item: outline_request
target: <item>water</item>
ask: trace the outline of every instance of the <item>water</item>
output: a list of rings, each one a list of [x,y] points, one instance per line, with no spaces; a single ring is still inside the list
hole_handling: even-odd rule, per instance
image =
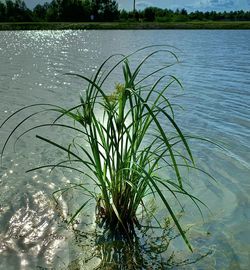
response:
[[[178,122],[185,132],[206,137],[223,145],[228,151],[222,150],[212,145],[197,141],[192,143],[193,149],[198,165],[214,176],[219,183],[214,184],[201,173],[190,174],[193,193],[203,200],[211,210],[211,214],[204,209],[204,223],[197,212],[187,201],[182,223],[186,226],[192,226],[188,235],[195,249],[194,255],[189,254],[181,240],[177,239],[173,246],[178,246],[179,251],[175,255],[177,263],[171,266],[176,269],[247,269],[250,264],[249,252],[250,248],[250,186],[249,182],[250,164],[250,65],[250,31],[175,31],[156,30],[152,31],[38,31],[0,32],[0,123],[14,111],[25,105],[35,103],[52,103],[70,106],[78,102],[79,93],[84,87],[82,81],[62,75],[67,72],[74,72],[91,75],[105,58],[114,53],[128,53],[146,45],[157,44],[168,44],[175,47],[181,63],[167,71],[181,80],[185,89],[184,95],[175,100],[186,109],[178,114]],[[92,236],[93,215],[82,216],[83,223],[92,224],[85,227],[91,232],[75,239],[72,230],[67,230],[61,216],[72,212],[80,197],[72,195],[64,196],[62,203],[65,207],[59,212],[51,198],[52,192],[70,182],[78,182],[80,177],[70,172],[62,171],[51,174],[46,170],[24,174],[25,170],[38,164],[44,164],[60,159],[61,153],[44,145],[34,138],[36,131],[17,142],[15,154],[10,143],[3,158],[3,165],[0,169],[0,269],[92,269],[102,263],[100,254],[111,257],[115,255],[108,245],[99,244],[99,252],[94,249],[98,245]],[[144,238],[143,243],[138,243],[138,249],[131,257],[136,255],[148,262],[152,260],[151,245]],[[1,145],[11,129],[11,123],[0,131],[0,141]],[[149,72],[151,68],[167,60],[158,56],[144,72]],[[69,135],[59,133],[59,140],[65,141]],[[34,123],[48,119],[42,114]],[[202,260],[192,264],[204,254],[209,254]],[[150,235],[153,251],[155,235]],[[17,124],[21,118],[15,117],[12,124]],[[161,256],[171,256],[164,253],[155,259],[159,263]],[[139,256],[138,251],[143,245],[148,247],[142,249]],[[114,81],[119,81],[119,76],[117,72]],[[155,263],[155,269],[160,269],[160,264]],[[21,116],[28,116],[25,112]]]

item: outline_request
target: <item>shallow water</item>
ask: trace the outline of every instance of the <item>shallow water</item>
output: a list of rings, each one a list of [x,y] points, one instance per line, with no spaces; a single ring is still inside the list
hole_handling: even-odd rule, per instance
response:
[[[166,265],[160,266],[160,260],[167,262],[174,247],[178,247],[173,264],[167,267],[177,269],[247,269],[250,264],[249,252],[250,248],[250,178],[250,145],[250,31],[170,31],[158,30],[156,31],[38,31],[0,32],[0,123],[14,111],[25,105],[35,103],[54,103],[59,105],[70,106],[78,102],[79,93],[84,87],[81,81],[62,74],[69,72],[74,72],[91,75],[105,58],[114,53],[128,53],[146,45],[157,44],[168,44],[179,49],[174,49],[182,62],[168,70],[168,74],[176,75],[181,80],[185,89],[184,94],[175,101],[186,109],[177,113],[177,121],[186,133],[204,136],[223,145],[226,151],[206,143],[194,142],[192,144],[198,165],[214,176],[219,183],[214,184],[203,174],[194,173],[189,175],[194,194],[203,200],[211,210],[211,214],[204,209],[204,221],[190,203],[186,203],[186,213],[182,218],[182,223],[187,227],[192,226],[188,234],[195,249],[194,255],[189,254],[180,238],[175,239],[168,252],[163,252],[154,257],[155,245],[161,245],[155,235],[149,235],[152,243],[148,243],[142,236],[137,251],[128,255],[142,257],[146,262],[155,261],[153,265],[144,266],[144,269],[165,269]],[[67,171],[51,173],[45,170],[26,174],[25,170],[38,164],[43,164],[60,159],[61,153],[42,144],[34,138],[35,133],[31,133],[17,142],[15,154],[10,143],[5,152],[0,173],[0,269],[92,269],[101,264],[102,260],[115,258],[114,254],[125,251],[121,246],[115,251],[101,239],[99,244],[94,241],[93,215],[83,214],[80,229],[85,232],[76,236],[77,240],[71,230],[67,230],[62,218],[79,203],[79,195],[69,194],[62,199],[63,209],[59,211],[50,197],[52,192],[69,183],[80,181],[79,176]],[[21,118],[16,117],[11,124],[7,124],[4,129],[0,129],[0,140],[1,146],[13,124],[20,122]],[[168,60],[157,56],[143,72],[147,73],[160,63],[164,63]],[[34,123],[38,123],[42,120],[50,121],[42,114]],[[60,133],[59,140],[68,139],[68,135]],[[112,80],[119,81],[118,72]],[[204,259],[193,262],[208,253]],[[138,60],[133,58],[134,64]],[[27,116],[24,112],[21,117]]]

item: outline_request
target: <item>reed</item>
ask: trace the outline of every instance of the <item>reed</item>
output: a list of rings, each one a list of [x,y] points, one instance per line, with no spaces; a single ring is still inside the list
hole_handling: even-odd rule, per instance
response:
[[[80,102],[75,106],[67,109],[53,104],[33,104],[20,109],[8,117],[4,122],[1,127],[14,116],[32,107],[38,108],[47,106],[46,111],[59,113],[53,123],[36,125],[23,132],[18,138],[30,131],[38,128],[56,126],[63,129],[69,129],[77,133],[77,136],[70,145],[61,145],[56,141],[40,135],[36,135],[37,138],[59,149],[66,154],[66,159],[57,163],[40,166],[29,170],[32,171],[47,167],[53,168],[66,168],[82,173],[82,183],[70,186],[70,188],[81,188],[89,197],[73,215],[69,220],[71,224],[83,208],[92,200],[96,200],[97,217],[112,230],[117,230],[127,236],[133,234],[135,225],[140,226],[137,215],[140,208],[147,212],[145,201],[148,195],[155,200],[160,199],[174,222],[180,234],[190,250],[192,248],[179,221],[171,204],[171,200],[165,195],[170,192],[177,201],[179,194],[185,195],[192,200],[200,210],[199,204],[201,201],[185,190],[181,171],[181,167],[195,168],[194,160],[186,137],[177,124],[174,117],[174,108],[167,96],[167,91],[173,83],[182,86],[176,77],[172,76],[158,75],[171,65],[166,65],[158,67],[147,75],[140,74],[142,69],[146,62],[159,53],[170,54],[176,64],[178,60],[175,54],[171,52],[167,46],[150,46],[141,49],[129,55],[121,57],[107,73],[103,72],[104,68],[113,56],[108,58],[100,67],[92,78],[77,74],[68,74],[80,78],[88,83],[87,89],[80,98]],[[122,66],[123,81],[115,85],[113,93],[107,93],[104,89],[104,84],[109,78],[115,69]],[[133,70],[129,63],[130,56],[145,50],[152,50]],[[4,144],[2,155],[12,135],[23,123],[45,110],[41,109],[27,116],[13,129]],[[60,121],[65,118],[72,119],[72,125]],[[96,189],[90,189],[86,183],[92,182]],[[149,78],[153,83],[149,85],[143,85]],[[164,178],[160,172],[164,171]]]

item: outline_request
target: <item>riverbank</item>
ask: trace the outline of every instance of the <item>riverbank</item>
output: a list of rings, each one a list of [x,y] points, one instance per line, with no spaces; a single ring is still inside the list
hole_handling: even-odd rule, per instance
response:
[[[128,22],[30,22],[10,23],[8,22],[4,23],[0,23],[0,30],[4,31],[5,30],[65,30],[70,29],[74,30],[95,29],[133,29],[250,29],[250,21],[192,21],[190,22]]]

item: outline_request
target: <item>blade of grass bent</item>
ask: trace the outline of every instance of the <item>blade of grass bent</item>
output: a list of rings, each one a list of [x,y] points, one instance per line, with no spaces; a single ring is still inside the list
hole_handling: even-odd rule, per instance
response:
[[[90,199],[86,201],[75,213],[71,218],[68,223],[69,224],[70,224],[74,221],[76,217],[80,212],[87,204],[91,199]]]
[[[148,174],[145,170],[143,170],[145,174],[149,179],[151,183],[154,187],[156,191],[162,200],[164,204],[168,210],[171,216],[174,221],[174,222],[178,229],[183,239],[187,245],[191,252],[193,252],[193,250],[183,230],[182,229],[181,225],[179,223],[177,218],[172,210],[172,209],[165,198],[163,194],[156,183],[155,182],[153,178],[149,175]]]

